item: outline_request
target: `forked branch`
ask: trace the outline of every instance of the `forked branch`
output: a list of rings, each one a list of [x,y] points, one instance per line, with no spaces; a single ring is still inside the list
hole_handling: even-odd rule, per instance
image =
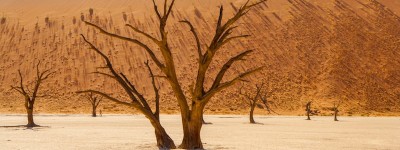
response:
[[[181,20],[183,21],[179,21],[186,24],[190,27],[190,30],[195,38],[196,42],[198,55],[199,59],[199,64],[200,62],[203,58],[203,56],[201,46],[200,40],[198,36],[197,32],[192,24],[192,23],[187,20]]]
[[[122,36],[120,35],[109,32],[102,28],[97,25],[94,24],[86,21],[83,21],[88,25],[97,28],[101,33],[123,40],[131,42],[136,44],[145,49],[148,54],[149,54],[152,59],[157,65],[161,70],[162,68],[163,70],[164,66],[159,60],[154,53],[153,50],[150,49],[149,46],[148,46],[142,42],[136,39],[131,38]]]

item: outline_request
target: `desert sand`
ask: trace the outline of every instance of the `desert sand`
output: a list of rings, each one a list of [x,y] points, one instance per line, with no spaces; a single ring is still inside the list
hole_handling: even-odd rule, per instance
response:
[[[256,116],[255,119],[261,124],[249,124],[247,116],[235,115],[206,115],[205,120],[214,124],[209,125],[204,125],[202,131],[202,138],[205,149],[216,150],[230,149],[245,150],[262,150],[269,149],[286,150],[290,149],[307,150],[315,149],[334,150],[342,149],[361,150],[371,149],[384,150],[396,150],[400,149],[400,144],[397,139],[400,139],[400,118],[396,117],[339,117],[340,122],[333,122],[333,117],[312,117],[312,121],[305,121],[305,117],[277,116]],[[19,149],[23,150],[28,149],[32,150],[49,149],[122,149],[152,150],[157,149],[153,130],[148,121],[144,116],[136,115],[105,115],[102,117],[93,118],[86,115],[37,115],[35,118],[37,123],[43,126],[38,128],[30,129],[26,129],[22,127],[5,127],[25,124],[26,117],[22,115],[0,115],[0,149]],[[162,115],[161,118],[163,124],[167,131],[177,144],[181,142],[182,136],[180,120],[180,116],[176,115]]]

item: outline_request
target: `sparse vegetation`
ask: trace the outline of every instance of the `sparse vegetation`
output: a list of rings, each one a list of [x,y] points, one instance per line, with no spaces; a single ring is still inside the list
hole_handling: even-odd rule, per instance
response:
[[[34,121],[33,117],[34,105],[36,101],[37,98],[43,97],[46,95],[38,95],[40,86],[44,80],[48,79],[48,78],[54,73],[49,70],[40,71],[39,66],[40,68],[40,61],[39,61],[36,66],[36,79],[34,83],[34,88],[31,93],[31,91],[27,85],[24,86],[23,78],[20,69],[18,72],[20,78],[20,82],[18,86],[12,86],[12,89],[18,92],[25,97],[25,106],[27,113],[28,122],[27,127],[34,127],[38,126]]]

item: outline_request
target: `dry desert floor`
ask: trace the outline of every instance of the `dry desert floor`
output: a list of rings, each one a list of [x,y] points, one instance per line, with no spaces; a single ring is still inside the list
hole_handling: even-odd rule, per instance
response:
[[[332,117],[313,117],[311,122],[303,119],[306,117],[278,116],[256,116],[255,119],[261,124],[249,124],[247,116],[231,115],[212,115],[204,117],[207,122],[214,123],[210,125],[204,125],[202,131],[202,137],[205,149],[226,149],[249,150],[282,149],[320,149],[327,150],[350,149],[365,150],[369,149],[396,150],[400,150],[400,118],[396,117],[341,117],[339,122],[332,121]],[[0,149],[105,149],[157,149],[155,146],[155,138],[152,128],[144,116],[136,115],[105,115],[102,117],[93,118],[85,115],[35,115],[36,123],[45,127],[30,129],[22,127],[12,127],[15,126],[25,124],[26,118],[24,115],[0,115]],[[162,122],[167,131],[177,144],[181,143],[182,136],[180,116],[176,115],[161,115]]]

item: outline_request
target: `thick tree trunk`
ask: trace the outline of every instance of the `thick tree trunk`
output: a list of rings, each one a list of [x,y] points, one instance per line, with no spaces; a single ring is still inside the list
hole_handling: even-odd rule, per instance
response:
[[[92,117],[97,117],[96,108],[97,107],[93,107],[92,110]]]
[[[155,127],[155,132],[157,143],[158,148],[163,149],[175,149],[176,147],[173,140],[170,137],[166,132],[164,128],[160,125],[157,125],[157,127]]]
[[[195,104],[195,105],[192,110],[190,116],[190,120],[186,121],[186,127],[184,124],[184,136],[181,144],[179,147],[179,148],[184,149],[203,149],[203,145],[201,139],[201,129],[203,124],[202,120],[203,116],[203,110],[204,106],[199,106],[203,104]]]
[[[157,142],[157,145],[159,149],[175,149],[176,147],[174,142],[166,132],[164,128],[162,126],[158,119],[151,113],[146,114],[145,112],[146,117],[150,120],[150,122],[154,128],[155,130],[155,134]]]
[[[33,107],[29,108],[27,108],[27,110],[28,122],[27,127],[34,127],[37,125],[34,123],[33,116]]]
[[[251,107],[250,114],[250,123],[254,124],[255,123],[256,123],[254,119],[254,115],[252,114],[254,114],[254,110],[256,105],[254,103]]]

